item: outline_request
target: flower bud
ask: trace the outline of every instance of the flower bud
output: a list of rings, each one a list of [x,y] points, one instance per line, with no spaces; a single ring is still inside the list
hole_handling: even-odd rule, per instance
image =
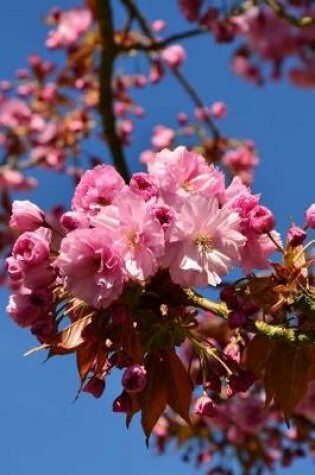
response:
[[[122,380],[122,384],[127,392],[134,393],[140,392],[144,389],[146,376],[146,371],[144,367],[139,365],[132,365],[126,369],[123,375]]]
[[[314,202],[306,211],[305,216],[306,226],[312,229],[315,229],[315,204]]]
[[[216,415],[217,414],[217,410],[213,400],[206,395],[203,395],[197,399],[195,403],[194,409],[194,413],[205,417],[212,417]]]
[[[43,225],[44,219],[44,213],[41,209],[31,202],[27,200],[22,201],[18,200],[15,200],[12,205],[12,214],[10,220],[10,227],[11,227],[20,231],[34,231],[39,227]]]
[[[258,204],[251,212],[250,215],[250,223],[255,232],[259,234],[263,234],[271,232],[275,225],[275,220],[273,215],[271,211],[267,208]]]
[[[288,231],[287,236],[287,240],[289,244],[293,247],[296,247],[302,244],[305,239],[307,235],[305,231],[301,228],[297,226],[291,226]]]

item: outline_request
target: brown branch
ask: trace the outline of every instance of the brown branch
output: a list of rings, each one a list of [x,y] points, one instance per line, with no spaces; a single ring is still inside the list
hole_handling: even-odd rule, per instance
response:
[[[118,52],[114,40],[114,30],[111,5],[109,0],[96,0],[96,11],[102,43],[100,71],[100,113],[104,131],[114,164],[116,168],[127,181],[129,173],[120,139],[117,133],[116,126],[116,121],[114,111],[112,84],[113,71],[115,59]]]
[[[198,108],[204,108],[203,102],[200,98],[195,90],[187,79],[179,69],[172,68],[171,70],[174,76],[182,86],[194,103]],[[220,133],[219,130],[209,116],[204,117],[204,121],[210,130],[215,140],[218,141],[220,137]]]
[[[187,31],[174,34],[167,37],[163,40],[159,40],[152,42],[152,41],[148,44],[140,42],[136,42],[130,45],[123,45],[123,44],[119,46],[120,51],[126,51],[124,52],[133,51],[138,51],[151,52],[158,51],[177,41],[190,38],[195,37],[208,32],[208,30],[203,28],[196,28]]]
[[[127,8],[129,12],[138,22],[142,31],[148,38],[151,42],[151,46],[153,49],[158,42],[155,37],[148,22],[136,5],[133,0],[121,0],[122,4]],[[185,77],[182,72],[174,68],[170,68],[170,70],[173,75],[183,87],[196,106],[201,108],[205,107],[202,101],[192,86],[189,82]],[[205,122],[213,135],[216,142],[220,137],[220,133],[218,129],[210,117],[206,117]]]

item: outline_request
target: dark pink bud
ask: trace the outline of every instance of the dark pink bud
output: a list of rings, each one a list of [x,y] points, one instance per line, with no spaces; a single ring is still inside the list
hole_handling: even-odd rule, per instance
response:
[[[304,241],[307,235],[305,231],[301,228],[297,226],[291,226],[288,231],[287,236],[287,240],[289,244],[293,247],[299,246],[299,245],[303,244]]]
[[[194,408],[194,413],[200,415],[204,417],[214,417],[217,413],[217,409],[212,399],[206,395],[203,395],[196,400]]]
[[[132,401],[130,396],[127,392],[123,391],[120,396],[119,396],[114,400],[113,405],[113,412],[129,413],[131,410],[132,405]]]
[[[259,234],[263,234],[271,232],[275,225],[275,220],[273,215],[271,211],[267,208],[258,204],[250,213],[250,224],[254,231]]]
[[[132,365],[126,369],[122,377],[122,384],[127,392],[134,393],[140,392],[144,389],[146,377],[146,371],[144,366],[136,365]]]
[[[227,108],[225,103],[219,101],[212,104],[212,105],[210,109],[211,114],[216,118],[220,119],[225,117],[227,113]]]
[[[100,398],[102,395],[104,391],[105,387],[105,381],[97,376],[93,376],[84,386],[82,390],[84,392],[90,393],[91,394],[96,398]]]

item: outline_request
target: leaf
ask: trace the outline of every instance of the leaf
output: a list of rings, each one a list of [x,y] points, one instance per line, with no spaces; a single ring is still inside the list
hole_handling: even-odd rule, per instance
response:
[[[270,354],[266,368],[265,381],[265,385],[267,392],[268,400],[273,397],[283,410],[285,418],[289,419],[297,405],[305,395],[310,377],[310,371],[313,361],[311,352],[312,350],[309,345],[304,345],[296,346],[286,342],[276,342]]]
[[[78,347],[84,343],[82,336],[82,332],[86,326],[90,324],[92,320],[92,316],[88,315],[78,320],[65,329],[60,332],[52,338],[52,340],[48,342],[52,355],[60,355],[72,353],[77,350]]]
[[[242,356],[241,366],[252,373],[257,376],[261,376],[266,366],[269,357],[273,347],[274,343],[271,339],[263,335],[256,335],[247,345]]]
[[[143,429],[147,439],[148,440],[156,423],[166,407],[168,394],[167,387],[167,380],[165,376],[165,363],[163,355],[155,352],[150,358],[146,365],[148,375],[144,392],[144,396],[142,406],[142,416],[141,421]]]
[[[190,423],[190,417],[189,412],[192,396],[193,385],[182,362],[174,350],[168,350],[166,353],[166,367],[168,383],[167,386],[167,401],[170,407],[183,418],[186,422]]]
[[[97,348],[94,342],[92,343],[87,343],[79,347],[76,352],[77,366],[81,382],[81,386],[87,377],[92,367],[95,360]]]
[[[141,410],[141,405],[140,403],[138,394],[134,393],[136,394],[130,394],[131,400],[131,408],[127,415],[126,420],[126,426],[128,430],[134,415]]]

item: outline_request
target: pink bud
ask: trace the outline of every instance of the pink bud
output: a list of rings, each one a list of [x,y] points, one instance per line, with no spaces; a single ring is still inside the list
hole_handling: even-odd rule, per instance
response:
[[[179,112],[177,116],[177,120],[180,125],[185,125],[187,123],[188,119],[188,117],[186,113],[182,112]]]
[[[203,395],[197,399],[195,403],[194,409],[194,413],[205,417],[212,417],[216,415],[217,414],[217,410],[213,400],[206,395]]]
[[[305,231],[301,228],[297,226],[291,226],[288,231],[287,236],[287,240],[289,244],[293,247],[296,247],[302,244],[305,239],[307,235]]]
[[[11,227],[20,231],[33,231],[42,225],[44,221],[44,213],[41,209],[31,202],[27,200],[23,201],[15,200],[12,205],[12,214],[10,220],[10,227]]]
[[[223,102],[218,101],[213,104],[210,109],[211,114],[216,118],[220,119],[225,117],[227,113],[227,108],[225,103]]]
[[[163,50],[161,55],[162,59],[166,62],[168,66],[175,69],[179,67],[183,62],[186,58],[186,53],[184,49],[181,45],[172,45],[168,47]]]
[[[93,376],[84,386],[82,390],[84,392],[90,393],[91,394],[96,398],[100,398],[102,395],[104,391],[105,387],[105,381],[97,376]]]
[[[134,393],[140,392],[144,389],[146,376],[146,371],[144,366],[136,365],[132,365],[126,369],[123,375],[122,380],[122,384],[127,392]]]
[[[307,227],[312,228],[310,229],[315,229],[315,203],[314,203],[307,209],[305,215],[305,219]]]
[[[166,22],[164,20],[160,19],[153,21],[151,25],[152,30],[158,33],[164,30],[166,26]]]
[[[258,204],[250,213],[250,224],[254,231],[259,234],[263,234],[271,232],[275,225],[275,220],[273,215],[271,211],[267,208]]]

